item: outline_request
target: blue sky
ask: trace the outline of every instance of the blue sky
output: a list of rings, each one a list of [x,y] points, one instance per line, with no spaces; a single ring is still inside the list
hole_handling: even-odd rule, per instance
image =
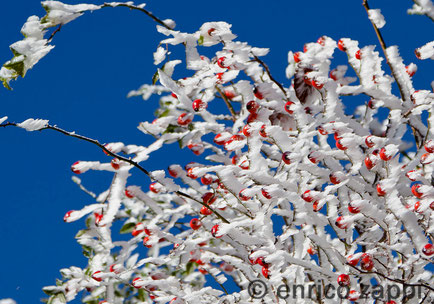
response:
[[[61,127],[105,142],[120,141],[130,144],[148,145],[153,140],[136,129],[141,121],[152,121],[156,98],[144,102],[139,98],[126,99],[126,94],[144,83],[150,83],[155,70],[152,54],[163,37],[155,31],[155,23],[142,13],[122,8],[111,8],[86,14],[63,27],[54,40],[55,49],[29,72],[25,78],[12,83],[13,91],[0,88],[0,117],[6,115],[13,121],[19,122],[31,117],[47,119]],[[74,265],[83,266],[85,262],[79,245],[74,240],[75,233],[85,225],[82,221],[66,225],[62,219],[66,211],[79,208],[92,201],[71,180],[70,165],[78,160],[108,160],[97,147],[50,131],[29,133],[17,128],[0,129],[0,157],[3,161],[0,183],[1,199],[0,226],[1,259],[0,284],[0,298],[11,297],[22,303],[34,303],[44,296],[41,290],[43,286],[54,284],[60,269]],[[272,0],[168,1],[148,1],[147,8],[163,19],[172,18],[177,22],[179,30],[194,32],[206,21],[224,21],[233,24],[232,30],[242,40],[259,47],[268,47],[272,50],[264,59],[269,65],[275,78],[289,86],[290,82],[284,76],[288,50],[301,51],[304,43],[315,41],[324,34],[338,40],[341,36],[359,40],[361,46],[377,43],[375,34],[360,1],[337,0],[333,1],[311,0],[307,6],[301,1]],[[409,0],[396,1],[370,1],[371,8],[381,8],[387,22],[382,32],[388,45],[398,44],[405,62],[420,64],[414,79],[416,88],[428,90],[434,68],[432,61],[419,62],[414,55],[414,49],[428,42],[432,35],[432,22],[425,16],[407,16],[406,11],[413,3]],[[16,0],[3,2],[0,12],[0,61],[4,62],[12,57],[8,46],[22,37],[19,31],[29,15],[43,16],[44,12],[38,1]],[[109,173],[90,172],[81,177],[88,188],[96,192],[104,190],[112,180]],[[144,164],[149,169],[165,168],[174,161],[168,147]],[[135,170],[130,183],[147,186],[148,180]],[[177,163],[184,164],[192,159],[191,151],[183,151],[177,155]],[[344,54],[336,54],[337,60],[333,65],[344,64]],[[32,271],[33,277],[28,276],[27,271]]]

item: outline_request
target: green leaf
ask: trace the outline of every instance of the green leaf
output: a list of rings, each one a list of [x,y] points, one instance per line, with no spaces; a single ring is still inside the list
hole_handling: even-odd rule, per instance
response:
[[[204,39],[205,38],[201,35],[198,40],[198,45],[203,45]]]
[[[188,130],[190,131],[194,130],[194,125],[193,124],[189,124],[188,126]]]
[[[134,228],[136,225],[135,223],[131,222],[129,223],[127,223],[123,225],[120,231],[121,234],[124,234],[132,232]]]
[[[158,118],[164,117],[168,115],[170,112],[170,111],[171,110],[168,109],[164,110],[159,116],[158,114]]]
[[[19,76],[24,77],[25,73],[24,68],[25,70],[23,59],[24,61],[24,56],[22,60],[14,60],[15,56],[13,59],[5,63],[4,66],[6,68],[14,70]]]
[[[75,237],[77,239],[81,237],[83,235],[89,230],[86,229],[82,229],[84,230],[79,230]]]
[[[144,289],[139,289],[138,292],[138,299],[143,302],[146,300],[145,292]]]
[[[159,76],[158,71],[156,71],[153,76],[152,79],[152,84],[155,85],[159,78]]]
[[[190,261],[190,262],[187,263],[186,268],[186,274],[188,275],[193,272],[193,271],[195,267],[195,263]]]
[[[175,131],[178,126],[170,124],[169,124],[165,131],[164,130],[163,134],[168,133],[174,133]]]
[[[56,279],[56,286],[62,286],[63,285],[63,281],[62,281],[58,279]]]

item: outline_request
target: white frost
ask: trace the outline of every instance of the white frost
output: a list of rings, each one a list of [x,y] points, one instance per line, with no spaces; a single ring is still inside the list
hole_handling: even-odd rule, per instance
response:
[[[386,22],[383,15],[381,14],[381,10],[379,9],[370,9],[368,12],[368,16],[371,21],[375,24],[377,28],[382,28],[386,23]]]
[[[38,119],[28,119],[23,122],[16,125],[29,131],[34,131],[39,130],[47,126],[49,121],[48,120]]]
[[[0,119],[0,124],[1,124],[9,118],[6,116],[1,118]]]

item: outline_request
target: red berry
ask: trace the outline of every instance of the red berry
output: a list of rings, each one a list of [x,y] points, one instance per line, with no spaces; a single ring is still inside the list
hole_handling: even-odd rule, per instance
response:
[[[318,38],[317,43],[321,45],[321,46],[325,46],[325,36],[321,36],[323,37]]]
[[[373,269],[374,265],[373,261],[372,260],[369,256],[362,258],[361,263],[361,268],[366,271],[371,271]]]
[[[320,211],[322,207],[320,209],[319,207],[319,203],[318,201],[314,201],[312,207],[313,205],[313,211],[316,212]]]
[[[71,167],[71,171],[76,174],[81,174],[82,172],[78,169],[76,167],[80,162],[78,161],[74,163]]]
[[[358,292],[355,290],[351,290],[349,293],[348,297],[346,298],[351,301],[356,301],[358,300],[360,296],[359,292]]]
[[[352,265],[353,266],[357,266],[358,262],[360,261],[360,257],[356,258],[356,257],[353,256],[355,255],[351,255],[347,257],[347,260],[348,264]]]
[[[350,279],[349,275],[345,274],[341,274],[340,276],[339,274],[337,281],[340,286],[349,286],[350,284]]]
[[[220,68],[226,68],[225,64],[224,66],[224,62],[226,58],[227,57],[220,57],[219,59],[218,57],[217,64]]]
[[[120,167],[120,160],[116,158],[115,158],[111,160],[111,165],[113,169],[118,170]]]
[[[387,302],[385,303],[387,304],[396,304],[396,302],[392,300]]]
[[[198,177],[193,173],[194,167],[190,168],[187,170],[187,176],[192,179],[197,179]]]
[[[208,174],[205,174],[205,175],[201,177],[201,180],[202,184],[207,185],[209,185],[214,181],[212,176]]]
[[[95,219],[95,225],[98,226],[99,226],[99,224],[103,218],[103,214],[97,213],[95,211],[94,215]]]
[[[297,53],[294,53],[293,57],[295,62],[297,63],[301,61],[300,56],[300,52],[295,52]]]
[[[224,145],[227,140],[227,136],[223,135],[220,133],[215,136],[213,141],[218,145]]]
[[[424,146],[425,150],[429,153],[434,153],[434,142],[433,140],[429,140],[425,142]]]
[[[67,222],[69,218],[74,211],[75,210],[70,210],[72,211],[69,211],[65,214],[63,219],[65,223],[66,222]]]
[[[256,98],[260,99],[260,100],[264,98],[262,92],[261,93],[257,87],[255,87],[253,92]]]
[[[308,254],[311,255],[315,255],[317,252],[316,251],[313,247],[309,247],[307,250]]]
[[[376,186],[378,196],[384,196],[386,195],[386,191],[382,188],[381,184],[377,184],[377,188]]]
[[[132,282],[133,287],[137,289],[140,289],[142,285],[140,283],[144,282],[143,281],[140,277],[137,277],[133,279]]]
[[[101,273],[101,271],[97,271],[93,273],[92,278],[93,279],[99,282],[103,281],[102,280],[102,276],[101,278],[99,274]]]
[[[341,181],[335,173],[331,173],[329,176],[330,181],[332,184],[336,184],[335,185],[340,183]]]
[[[177,95],[173,93],[171,93],[171,95],[172,97],[177,99]]]
[[[351,203],[348,205],[348,209],[350,213],[356,214],[360,212],[360,208],[352,206]]]
[[[204,215],[208,215],[212,214],[212,211],[208,208],[204,206],[203,205],[200,211],[201,214]]]
[[[371,148],[375,146],[375,144],[372,140],[373,136],[371,135],[367,136],[365,139],[365,143],[368,148]]]
[[[192,106],[194,111],[197,112],[202,111],[200,110],[206,109],[207,105],[207,104],[200,99],[197,99],[193,101]]]
[[[314,164],[317,164],[319,162],[319,158],[314,156],[318,154],[314,151],[312,153],[311,151],[308,155],[308,159]]]
[[[267,125],[263,124],[260,129],[259,132],[260,135],[265,138],[266,137],[268,137],[268,134],[266,132],[266,126]]]
[[[265,258],[264,257],[260,257],[256,259],[255,264],[259,264],[261,266],[265,267],[269,267],[269,264],[265,262]]]
[[[370,170],[375,166],[375,162],[372,160],[371,156],[368,155],[365,159],[364,162],[368,170]]]
[[[246,195],[243,193],[246,189],[242,189],[239,193],[239,198],[243,201],[247,201],[251,199],[251,197]]]
[[[311,83],[311,85],[315,88],[319,90],[323,88],[324,84],[324,83],[317,81],[319,80],[313,79]]]
[[[157,183],[153,183],[151,184],[150,184],[149,188],[151,192],[155,193],[159,193],[161,189],[161,185]]]
[[[147,244],[150,239],[149,237],[144,237],[143,241],[143,245],[148,248],[151,248],[152,246],[151,244]]]
[[[177,165],[170,165],[168,168],[169,175],[173,177],[173,178],[177,178],[178,176],[178,174]]]
[[[432,163],[434,160],[434,156],[433,158],[431,153],[426,153],[422,155],[420,161],[421,164],[426,165]]]
[[[246,137],[250,137],[251,135],[251,129],[250,125],[246,124],[243,128],[242,132]]]
[[[254,114],[252,113],[256,113],[259,108],[259,105],[253,100],[249,101],[246,105],[246,108],[248,112]]]
[[[355,58],[359,60],[361,60],[361,50],[360,49],[356,51],[358,52],[355,53]]]
[[[348,147],[343,146],[341,142],[341,140],[337,140],[339,141],[336,141],[336,147],[340,150],[347,150]]]
[[[336,73],[337,71],[338,70],[335,69],[331,70],[329,74],[330,78],[334,80],[335,81],[337,81],[338,77],[337,79]]]
[[[216,76],[218,80],[219,83],[223,83],[223,77],[224,73],[217,73]]]
[[[381,159],[385,161],[389,161],[392,157],[392,155],[388,154],[385,148],[383,147],[380,151],[379,155]]]
[[[344,218],[343,216],[339,216],[336,220],[335,224],[338,228],[343,229],[347,229],[348,227],[347,223],[343,223]]]
[[[128,198],[132,198],[135,196],[127,189],[125,189],[125,194]]]
[[[190,222],[190,227],[194,230],[198,230],[202,225],[199,219],[195,218],[193,218]]]
[[[422,251],[425,255],[430,256],[434,254],[434,246],[431,244],[427,244],[423,247]]]
[[[234,92],[230,90],[226,90],[225,89],[224,94],[226,97],[226,98],[231,99],[235,97],[236,96]]]
[[[287,101],[284,107],[286,112],[290,113],[288,114],[293,114],[294,112],[295,111],[291,110],[291,107],[294,103],[290,101]]]
[[[323,135],[328,135],[327,131],[321,126],[320,125],[317,129],[320,134]]]
[[[192,122],[192,118],[193,118],[191,114],[187,113],[182,113],[178,118],[177,120],[178,124],[183,126],[186,125],[190,124]]]
[[[418,197],[416,198],[421,198],[423,196],[423,192],[422,194],[419,189],[422,186],[419,184],[414,184],[411,188],[411,190],[414,196]]]
[[[418,212],[418,211],[420,207],[420,201],[417,201],[414,205],[414,211]]]
[[[217,224],[218,225],[214,225],[211,230],[211,233],[214,238],[220,238],[224,235],[217,236],[218,231],[219,229],[219,225]]]
[[[338,47],[340,50],[345,52],[346,50],[345,45],[344,47],[344,42],[341,40],[339,40],[338,43]]]
[[[141,223],[137,223],[133,231],[132,230],[132,234],[134,237],[140,234],[144,231],[144,227],[143,223],[139,222]]]
[[[268,279],[269,277],[269,271],[268,267],[263,266],[262,269],[262,273],[264,277]]]
[[[250,161],[248,160],[244,160],[244,162],[243,160],[239,166],[240,168],[244,170],[248,170],[250,167]]]
[[[434,211],[434,201],[430,203],[430,209]]]
[[[272,199],[272,197],[270,193],[266,190],[263,188],[262,188],[261,192],[264,197],[268,199]]]
[[[305,74],[303,78],[305,84],[309,86],[313,85],[312,84],[312,80],[309,76]]]
[[[235,165],[238,163],[240,157],[238,155],[234,155],[231,160],[231,162],[234,166]]]
[[[209,205],[210,205],[215,202],[217,198],[214,193],[210,192],[205,193],[202,197],[203,203]]]
[[[414,75],[416,71],[415,69],[412,69],[408,66],[405,67],[406,71],[406,72],[410,77],[414,76]]]
[[[215,31],[215,28],[210,28],[207,33],[208,33],[209,36],[213,36],[210,34],[213,34],[211,33]]]
[[[282,155],[282,160],[284,163],[289,165],[291,163],[290,154],[291,154],[288,150],[286,153],[285,151]]]
[[[312,191],[308,190],[304,192],[301,196],[301,197],[304,201],[309,202],[309,203],[313,201],[314,198],[312,196],[310,192]]]
[[[371,98],[368,102],[368,106],[370,109],[374,109],[375,108],[375,104],[373,100]]]

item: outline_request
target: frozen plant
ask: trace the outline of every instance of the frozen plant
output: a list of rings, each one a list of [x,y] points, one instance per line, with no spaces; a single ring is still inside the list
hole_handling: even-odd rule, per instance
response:
[[[95,144],[108,155],[104,161],[78,161],[70,167],[74,174],[83,174],[89,170],[111,171],[115,177],[106,191],[96,195],[87,189],[76,175],[72,180],[95,201],[81,210],[71,210],[64,215],[64,222],[71,222],[85,218],[86,227],[76,235],[89,262],[85,268],[73,267],[63,269],[57,285],[43,288],[49,296],[48,303],[66,303],[80,296],[83,303],[252,303],[253,299],[248,287],[250,282],[260,279],[267,285],[264,303],[295,303],[293,298],[282,299],[276,287],[282,284],[330,284],[348,287],[347,301],[357,301],[363,294],[362,285],[417,287],[427,303],[434,301],[434,277],[428,266],[434,262],[434,189],[433,185],[434,153],[434,94],[429,90],[415,89],[411,80],[418,67],[413,63],[404,63],[397,46],[387,47],[379,31],[386,23],[379,9],[370,10],[367,1],[363,3],[377,35],[385,58],[372,45],[364,46],[347,37],[338,41],[326,36],[305,45],[304,51],[289,52],[286,74],[293,84],[287,87],[275,79],[262,58],[269,49],[253,47],[237,40],[226,22],[207,22],[194,33],[177,32],[173,20],[161,20],[145,9],[145,5],[118,3],[68,5],[55,1],[43,1],[47,14],[42,18],[31,16],[22,28],[25,39],[10,45],[15,56],[2,67],[0,77],[7,88],[12,80],[22,76],[53,48],[51,43],[59,28],[88,11],[121,6],[144,12],[158,23],[156,30],[165,36],[154,54],[154,62],[158,67],[153,84],[146,84],[128,95],[146,98],[159,94],[158,117],[151,123],[142,121],[138,129],[156,139],[149,147],[114,142],[105,144],[78,134],[64,130],[41,119],[29,119],[21,123],[8,122],[6,117],[0,119],[0,127],[16,126],[30,131],[50,129]],[[194,161],[185,165],[173,164],[166,170],[149,171],[140,164],[164,146],[175,142],[193,152]],[[149,190],[128,183],[130,170],[135,167],[151,179]],[[366,96],[366,103],[357,107],[352,115],[346,115],[341,97],[351,98],[358,95]],[[340,303],[337,298],[327,299],[316,285],[311,299],[298,298],[297,303]],[[432,59],[434,55],[433,41],[415,50],[419,59]],[[348,57],[348,65],[333,66],[331,59],[335,52],[344,52]],[[169,60],[167,54],[173,48],[185,48],[186,60]],[[192,76],[173,79],[174,68],[181,64],[193,72]],[[117,241],[118,231],[111,231],[115,220],[123,223],[120,233],[132,234],[128,241]],[[218,49],[212,57],[201,55],[206,47]],[[415,1],[419,12],[423,3],[428,16],[429,1]],[[423,299],[406,297],[398,300],[407,303],[418,303]],[[148,248],[144,257],[136,252],[139,245]],[[387,109],[387,117],[382,120],[378,114],[380,109]],[[348,68],[353,69],[358,77],[345,76]],[[375,303],[371,294],[359,302]],[[239,286],[237,291],[227,292],[228,284]],[[390,75],[384,71],[384,58],[391,71]],[[225,105],[213,107],[219,111],[207,110],[210,104]],[[396,303],[391,299],[381,297],[384,303]],[[48,29],[56,28],[47,39]],[[421,118],[427,113],[430,117],[426,121]]]

